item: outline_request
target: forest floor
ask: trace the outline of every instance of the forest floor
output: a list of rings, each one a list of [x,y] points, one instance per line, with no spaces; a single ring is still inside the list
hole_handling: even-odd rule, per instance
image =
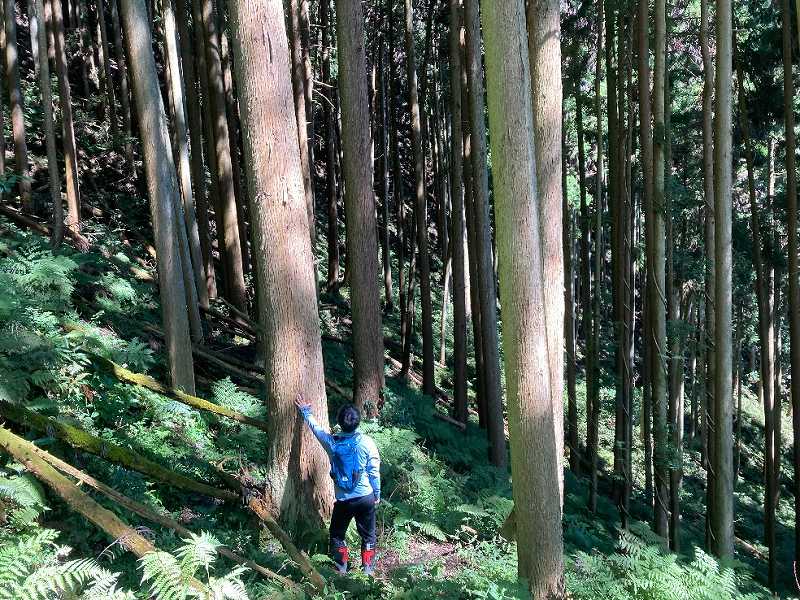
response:
[[[67,248],[53,256],[44,238],[0,218],[0,386],[0,400],[19,403],[113,441],[191,477],[214,483],[213,464],[238,464],[257,480],[266,440],[262,431],[205,414],[140,387],[121,383],[93,365],[90,356],[96,353],[164,382],[163,345],[157,333],[160,314],[154,282],[154,263],[142,243],[121,237],[114,217],[110,223],[87,223],[86,235],[96,243],[87,254]],[[332,579],[329,598],[526,598],[524,587],[516,579],[516,548],[497,533],[513,505],[509,477],[488,464],[485,437],[474,421],[464,432],[436,416],[440,409],[411,383],[396,376],[389,365],[384,405],[378,420],[364,423],[363,430],[375,438],[383,458],[384,499],[379,508],[380,547],[378,577],[371,581],[357,574],[345,578],[333,576],[319,531],[300,535],[322,573]],[[628,594],[655,572],[670,572],[683,585],[708,568],[707,579],[734,577],[733,590],[755,589],[746,579],[764,581],[765,565],[761,516],[761,450],[763,425],[755,398],[746,389],[742,430],[742,473],[737,486],[737,529],[740,564],[734,573],[694,555],[694,546],[702,546],[704,493],[696,445],[686,452],[683,503],[684,556],[664,555],[644,524],[634,524],[634,536],[619,538],[617,510],[605,494],[595,515],[586,511],[587,482],[566,472],[564,531],[568,584],[574,598],[617,597],[610,589],[621,586],[621,597],[662,598]],[[130,497],[180,521],[193,532],[207,531],[233,550],[283,574],[299,579],[299,574],[276,543],[245,510],[171,488],[93,456],[78,453],[47,433],[14,424],[14,429]],[[141,571],[131,556],[119,553],[109,562],[107,537],[39,487],[40,518],[23,523],[8,517],[15,496],[7,492],[24,477],[18,464],[0,457],[0,507],[6,521],[0,525],[0,541],[21,544],[31,536],[31,527],[57,532],[58,544],[72,548],[58,557],[41,553],[42,564],[75,557],[100,557],[109,570],[120,573],[120,586],[138,591]],[[254,340],[243,331],[236,335],[221,317],[211,317],[204,349],[225,360],[219,363],[197,356],[198,395],[256,418],[265,418],[259,369],[253,364]],[[321,304],[324,355],[331,413],[346,400],[352,377],[346,297],[323,297]],[[98,496],[98,501],[136,526],[145,527],[158,547],[173,552],[183,543],[173,532],[152,525]],[[603,388],[602,469],[612,464],[613,388]],[[790,565],[792,501],[787,484],[780,508],[781,564]],[[242,576],[252,597],[289,597],[282,588],[251,573]],[[644,520],[649,512],[637,487],[633,514]],[[793,583],[790,569],[780,575],[786,598]],[[642,452],[637,447],[636,480],[643,479]],[[611,481],[603,476],[600,493],[609,494]],[[359,542],[352,527],[347,541],[356,549]],[[789,473],[789,447],[784,445],[785,475]],[[64,325],[78,321],[81,329],[67,333]],[[227,306],[219,302],[214,309],[224,315]],[[578,401],[582,408],[585,389],[581,384]],[[617,563],[626,556],[638,561]]]

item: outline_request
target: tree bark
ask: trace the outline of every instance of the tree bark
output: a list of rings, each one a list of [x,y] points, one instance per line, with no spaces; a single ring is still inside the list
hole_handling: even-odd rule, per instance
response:
[[[415,193],[414,214],[415,212],[421,302],[422,308],[421,323],[423,343],[423,393],[433,395],[435,386],[433,326],[427,223],[427,205],[425,189],[424,164],[424,151],[421,125],[422,119],[417,77],[413,30],[413,11],[412,0],[405,0],[405,40],[408,78],[409,82],[409,101],[411,113],[412,151],[414,159]]]
[[[559,489],[552,482],[560,480],[550,380],[550,361],[546,328],[544,291],[554,273],[545,273],[540,223],[552,219],[552,215],[540,215],[537,194],[535,151],[533,141],[534,125],[524,5],[522,0],[490,0],[484,4],[482,17],[485,35],[489,120],[493,131],[502,133],[491,138],[494,171],[497,248],[499,262],[511,449],[511,465],[517,525],[519,576],[526,578],[534,600],[560,598],[564,595],[563,550]]]
[[[465,0],[466,53],[469,88],[469,119],[471,126],[471,154],[476,237],[477,282],[471,284],[477,285],[480,297],[481,350],[484,396],[482,400],[486,407],[487,427],[490,444],[490,459],[495,466],[504,467],[508,461],[504,427],[497,314],[497,299],[492,242],[489,194],[489,173],[488,169],[483,72],[481,62],[480,8],[477,0]]]
[[[178,200],[177,176],[169,139],[165,110],[159,88],[155,63],[152,51],[152,39],[143,0],[131,0],[123,3],[122,18],[126,33],[125,38],[133,67],[132,76],[137,106],[150,108],[137,111],[143,148],[145,172],[150,200],[151,217],[157,246],[159,282],[163,321],[169,358],[170,377],[171,385],[193,395],[195,387],[186,293],[182,276],[179,235],[177,231],[176,208]]]
[[[734,543],[733,447],[732,412],[733,407],[731,367],[732,361],[732,167],[732,12],[730,0],[718,0],[716,18],[717,69],[715,83],[714,149],[715,269],[715,385],[713,454],[714,488],[714,510],[711,523],[713,539],[712,550],[717,557],[725,559],[733,557]]]
[[[4,0],[5,49],[6,79],[9,95],[9,108],[14,144],[14,157],[16,174],[19,178],[17,187],[24,211],[31,213],[33,208],[29,172],[28,152],[24,119],[24,99],[20,85],[20,72],[17,35],[16,13],[14,0]]]
[[[214,151],[209,160],[210,169],[216,170],[218,192],[215,208],[215,216],[219,246],[225,284],[226,296],[235,307],[245,312],[247,311],[247,296],[244,280],[244,272],[231,153],[230,136],[227,116],[219,34],[212,0],[194,0],[201,4],[202,26],[205,40],[204,44],[208,86],[207,107],[210,123],[210,131],[214,144]]]
[[[383,338],[380,305],[377,229],[373,180],[373,163],[370,155],[365,150],[370,144],[368,93],[363,33],[364,17],[359,0],[338,0],[336,25],[339,57],[339,91],[342,115],[343,172],[345,185],[346,235],[347,250],[350,260],[354,364],[354,404],[375,413],[384,382],[383,369]]]
[[[559,488],[563,504],[564,408],[564,271],[562,209],[562,104],[560,10],[559,0],[529,0],[527,11],[528,45],[529,52],[536,165],[537,201],[540,206],[540,239],[544,272],[544,295],[545,329],[549,358],[548,363],[558,465]]]
[[[229,0],[230,17],[250,204],[250,211],[256,244],[254,250],[260,258],[257,264],[266,350],[267,394],[271,428],[267,453],[266,501],[268,511],[291,528],[319,526],[330,513],[332,493],[328,459],[311,432],[303,424],[294,406],[295,397],[301,392],[311,402],[316,416],[323,426],[327,426],[327,411],[321,342],[318,320],[312,249],[310,240],[291,83],[289,49],[282,3],[277,0],[254,2],[247,0]]]

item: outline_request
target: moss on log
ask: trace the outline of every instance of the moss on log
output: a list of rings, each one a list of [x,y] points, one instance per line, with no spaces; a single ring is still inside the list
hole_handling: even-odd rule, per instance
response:
[[[95,354],[88,353],[93,362],[120,381],[142,387],[173,399],[191,407],[220,415],[241,423],[249,425],[266,432],[267,428],[267,422],[249,417],[232,409],[214,403],[166,385],[147,375],[133,372],[117,364],[110,360]]]
[[[63,423],[51,417],[47,417],[19,406],[0,401],[0,414],[13,421],[59,438],[76,448],[88,452],[106,460],[143,474],[178,488],[227,501],[235,501],[239,499],[239,493],[221,489],[199,482],[166,468],[127,449],[97,437],[74,426]]]

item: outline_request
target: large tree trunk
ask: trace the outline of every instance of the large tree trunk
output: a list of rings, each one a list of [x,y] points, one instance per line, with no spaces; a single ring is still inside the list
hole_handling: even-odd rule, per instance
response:
[[[20,85],[20,70],[19,63],[15,4],[14,0],[4,0],[5,47],[6,81],[9,93],[9,106],[14,144],[15,171],[19,178],[18,187],[23,209],[27,212],[31,212],[32,208],[31,188],[29,174],[28,154],[24,118],[24,100]]]
[[[214,152],[209,163],[211,169],[217,172],[218,195],[215,210],[218,240],[225,284],[226,296],[237,309],[247,312],[247,295],[245,287],[241,242],[240,238],[231,152],[229,128],[226,110],[226,104],[219,35],[212,0],[194,0],[200,2],[202,7],[202,25],[205,41],[205,59],[208,77],[207,113],[211,123],[210,128],[214,143]]]
[[[540,239],[544,273],[544,302],[546,334],[549,358],[548,362],[558,464],[559,487],[563,503],[563,471],[564,437],[563,407],[564,401],[564,272],[562,214],[562,96],[559,0],[529,0],[527,14],[528,42],[529,51],[536,164],[537,198],[540,208]]]
[[[380,292],[377,284],[379,276],[377,233],[372,158],[366,150],[370,144],[368,92],[363,34],[364,17],[359,0],[339,0],[336,5],[337,11],[336,27],[339,57],[339,91],[342,115],[343,172],[345,184],[346,240],[350,271],[353,330],[354,370],[354,403],[362,408],[371,403],[374,412],[384,381],[383,371],[384,357],[382,322],[380,308]]]
[[[176,210],[178,198],[177,176],[170,145],[165,110],[159,88],[155,62],[152,51],[150,27],[143,0],[126,0],[122,5],[122,19],[126,33],[125,38],[132,64],[132,79],[137,106],[150,108],[138,111],[139,123],[152,218],[157,250],[159,281],[164,330],[168,349],[171,385],[193,395],[195,387],[189,326],[177,227]]]
[[[262,259],[257,262],[266,349],[266,368],[271,432],[267,457],[267,501],[269,509],[291,528],[319,525],[329,515],[332,494],[326,454],[299,418],[293,404],[296,394],[303,393],[312,403],[315,414],[324,427],[328,424],[321,341],[318,320],[312,249],[310,241],[290,74],[290,60],[282,3],[278,0],[257,3],[246,0],[230,0],[231,27],[240,106],[251,216],[256,242],[254,250]]]
[[[480,297],[480,316],[482,351],[483,402],[486,407],[487,428],[490,445],[490,459],[495,466],[504,467],[507,462],[507,451],[504,426],[497,316],[497,294],[493,258],[489,195],[489,186],[483,74],[481,59],[480,17],[478,0],[465,0],[466,51],[469,88],[469,117],[472,133],[472,146],[471,151],[476,238],[477,282],[471,283],[478,286]]]
[[[450,195],[452,199],[451,231],[448,237],[452,250],[453,290],[453,318],[454,328],[453,337],[454,417],[462,423],[466,423],[468,402],[467,395],[467,331],[464,246],[465,216],[465,199],[463,181],[462,85],[462,10],[460,0],[449,0],[450,20],[449,45],[450,67],[450,110],[452,139],[450,155],[451,165]],[[446,306],[447,297],[443,296],[443,306]]]
[[[408,78],[409,82],[409,101],[411,113],[412,152],[414,159],[415,197],[414,214],[415,212],[421,302],[422,308],[421,323],[423,343],[423,393],[433,396],[435,389],[433,326],[427,222],[427,203],[425,190],[423,137],[421,127],[422,119],[417,77],[413,30],[413,11],[412,0],[405,0],[405,40]]]
[[[792,68],[792,29],[790,0],[782,0],[782,41],[784,81],[784,106],[787,184],[786,186],[788,245],[788,293],[791,373],[800,373],[800,289],[798,257],[798,232],[797,191],[795,117],[793,108],[794,90]],[[795,560],[800,560],[800,377],[795,376],[791,378],[790,387],[793,420],[794,458],[795,532]]]
[[[184,265],[184,269],[191,268],[194,279],[193,283],[200,306],[207,308],[209,304],[208,289],[205,278],[205,272],[200,243],[200,237],[196,214],[189,150],[189,145],[184,98],[184,89],[179,56],[175,11],[171,0],[162,0],[162,15],[164,26],[165,49],[169,66],[170,79],[169,84],[173,101],[173,121],[177,145],[178,167],[178,174],[183,206],[184,226],[186,230],[190,262]],[[187,18],[184,13],[179,18]]]
[[[57,158],[56,140],[52,106],[52,92],[48,57],[47,52],[47,38],[44,14],[44,5],[42,0],[33,0],[33,4],[35,19],[40,25],[37,29],[37,59],[39,66],[38,74],[42,100],[43,122],[45,132],[50,193],[53,206],[53,227],[51,239],[51,243],[54,248],[58,248],[62,241],[64,233],[64,214],[61,193],[61,181]]]
[[[485,2],[483,13],[486,51],[489,117],[492,130],[503,134],[491,136],[494,171],[497,246],[499,262],[511,449],[511,463],[517,527],[519,575],[527,579],[534,600],[562,597],[564,593],[563,550],[559,489],[552,483],[560,480],[550,380],[552,353],[548,354],[544,290],[557,275],[545,273],[540,222],[549,222],[553,215],[539,215],[536,178],[536,155],[533,143],[534,125],[524,5],[522,0],[494,1]],[[560,212],[560,204],[553,210]]]
[[[734,542],[733,448],[732,411],[733,406],[731,366],[732,360],[732,167],[732,11],[730,0],[718,0],[716,18],[717,71],[715,85],[714,145],[715,264],[716,272],[715,297],[715,386],[713,452],[714,492],[714,511],[712,517],[712,551],[720,558],[733,558]]]

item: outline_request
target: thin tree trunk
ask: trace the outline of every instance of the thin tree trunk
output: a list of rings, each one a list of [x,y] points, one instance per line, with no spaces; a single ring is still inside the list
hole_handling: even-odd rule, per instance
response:
[[[306,75],[305,54],[303,48],[301,30],[301,0],[289,0],[289,39],[291,51],[292,82],[294,93],[295,112],[297,123],[298,137],[303,175],[305,195],[310,237],[313,245],[315,238],[314,213],[314,193],[312,175],[312,165],[310,151],[308,131],[308,123],[311,106],[306,104]],[[369,113],[365,113],[364,117],[368,117]]]
[[[381,42],[379,48],[378,74],[379,88],[379,114],[380,124],[379,129],[380,135],[379,178],[380,199],[381,214],[379,231],[380,237],[384,294],[384,311],[390,313],[393,309],[393,291],[390,242],[389,175],[389,143],[388,106],[386,96],[388,92],[385,57],[383,46],[385,38],[384,22],[381,22]]]
[[[340,273],[339,265],[340,261],[339,248],[339,243],[336,166],[336,113],[332,88],[335,84],[331,75],[331,46],[336,36],[331,36],[332,30],[330,0],[320,0],[320,24],[322,35],[322,81],[321,92],[323,98],[322,102],[327,134],[325,142],[327,209],[327,253],[328,263],[326,289],[330,291],[335,291],[339,285]]]
[[[230,0],[232,37],[243,131],[258,131],[258,136],[244,135],[245,161],[252,221],[256,242],[254,250],[263,260],[258,261],[259,290],[267,343],[268,402],[273,430],[268,438],[266,502],[269,510],[292,529],[312,525],[320,526],[330,511],[331,486],[326,455],[298,416],[293,403],[297,394],[302,392],[312,404],[316,416],[323,426],[328,425],[321,340],[318,324],[315,279],[297,134],[297,123],[293,108],[289,52],[282,3],[277,1],[254,3],[247,0]],[[267,202],[268,198],[284,198],[282,203]]]
[[[588,508],[593,514],[597,511],[598,474],[599,418],[600,414],[599,345],[601,330],[602,244],[603,139],[601,84],[602,80],[602,61],[604,34],[604,8],[601,2],[598,7],[594,92],[596,123],[596,143],[595,218],[594,287],[592,314],[592,330],[590,334],[588,349],[591,388],[587,389],[587,446],[590,462],[590,485],[588,501]]]
[[[109,130],[113,141],[117,140],[119,133],[117,114],[116,85],[113,79],[110,62],[110,48],[108,40],[107,26],[105,13],[104,0],[95,0],[96,2],[98,36],[100,41],[100,58],[106,95],[106,103],[108,107],[107,117],[109,125]]]
[[[652,265],[651,289],[649,295],[651,314],[651,329],[650,333],[652,354],[652,398],[654,425],[655,524],[655,532],[666,539],[668,535],[668,507],[669,501],[668,482],[667,399],[665,275],[665,130],[666,40],[666,15],[665,0],[655,0],[655,60],[653,94],[654,138],[653,144],[654,174],[651,251]]]
[[[47,39],[44,15],[44,5],[42,0],[32,0],[35,21],[41,25],[36,29],[37,43],[36,49],[38,53],[37,60],[39,65],[38,74],[42,101],[43,123],[45,132],[50,193],[53,206],[53,226],[51,238],[51,244],[54,248],[58,248],[63,240],[64,230],[64,214],[61,193],[61,181],[57,158],[56,140],[52,104],[52,92],[48,57],[47,52]]]
[[[339,57],[339,93],[341,98],[343,163],[347,236],[346,240],[350,266],[354,364],[354,403],[361,408],[373,403],[370,412],[374,412],[384,383],[384,351],[379,289],[376,284],[379,276],[377,230],[373,181],[373,158],[364,150],[370,145],[370,137],[366,59],[363,41],[364,18],[360,0],[339,0],[336,5],[337,11],[336,27]],[[302,156],[304,147],[302,142],[299,149]]]
[[[65,46],[64,27],[61,9],[61,3],[57,0],[48,0],[50,6],[51,26],[54,37],[55,64],[58,76],[60,95],[62,119],[63,146],[65,163],[67,200],[67,228],[77,234],[80,230],[80,197],[79,174],[77,160],[77,148],[74,130],[71,94],[68,76],[68,66]]]
[[[171,0],[161,0],[166,52],[170,68],[170,86],[174,104],[174,113],[173,117],[178,149],[178,173],[189,249],[190,261],[184,268],[191,266],[200,307],[208,308],[209,300],[196,213],[193,189],[185,106],[184,101],[184,91],[179,54],[175,12]],[[186,18],[185,12],[179,17]]]
[[[138,111],[146,178],[150,197],[151,215],[156,241],[163,324],[168,349],[171,386],[194,396],[195,391],[191,343],[184,285],[175,211],[178,195],[177,176],[167,133],[167,120],[158,82],[149,24],[143,0],[126,0],[122,5],[122,18],[126,34],[125,38],[133,67],[133,84],[137,105],[150,109]]]
[[[409,101],[411,113],[412,149],[414,160],[415,188],[415,203],[414,210],[416,222],[417,245],[421,302],[422,308],[421,322],[423,343],[423,393],[433,396],[435,385],[432,308],[427,223],[427,204],[425,190],[423,137],[421,127],[422,119],[417,77],[413,30],[413,11],[412,0],[405,0],[405,40],[409,89]]]
[[[638,52],[637,75],[638,84],[640,157],[643,181],[642,202],[645,215],[645,241],[647,260],[643,314],[644,348],[644,362],[643,369],[646,374],[643,385],[643,408],[645,463],[645,493],[648,505],[652,507],[653,487],[652,409],[651,380],[654,351],[649,333],[651,329],[651,303],[649,292],[652,288],[653,261],[649,251],[652,245],[653,179],[653,140],[651,119],[652,113],[650,90],[649,35],[649,1],[639,0],[637,19],[637,48]]]
[[[123,123],[123,133],[125,137],[123,147],[130,171],[135,176],[135,167],[132,140],[132,118],[131,103],[129,95],[127,66],[122,36],[122,29],[120,23],[118,4],[121,0],[109,0],[111,8],[111,16],[114,38],[115,56],[119,78],[119,93],[118,98],[121,104]],[[49,0],[53,2],[58,0]]]
[[[590,231],[590,218],[587,199],[586,162],[585,135],[583,116],[583,108],[582,91],[579,84],[575,89],[577,141],[578,151],[578,177],[580,197],[579,222],[580,226],[579,256],[580,298],[580,325],[584,339],[584,365],[586,398],[588,399],[591,386],[591,379],[593,375],[590,362],[589,349],[592,323],[591,300]],[[577,440],[579,433],[576,427],[574,444],[576,455],[574,463],[570,467],[576,476],[580,474],[581,464],[580,448]],[[586,418],[588,423],[590,416],[587,411]]]
[[[567,445],[569,449],[569,461],[570,471],[577,475],[579,463],[578,448],[578,421],[576,387],[576,353],[575,316],[576,312],[575,301],[575,276],[573,262],[573,222],[569,204],[566,180],[567,175],[566,160],[567,155],[566,146],[566,131],[564,131],[562,154],[564,163],[562,167],[563,225],[564,291],[565,318],[563,335],[566,343],[566,370],[568,409],[568,426]]]
[[[484,396],[483,401],[486,407],[487,428],[490,444],[490,457],[493,464],[502,467],[507,464],[507,452],[504,428],[497,313],[497,295],[493,257],[490,211],[483,74],[481,62],[480,14],[478,0],[465,0],[466,51],[469,88],[469,117],[472,134],[472,144],[471,153],[476,237],[477,281],[472,284],[477,285],[480,297],[481,350]]]
[[[463,181],[463,160],[464,154],[462,124],[462,50],[463,12],[460,0],[449,0],[450,28],[449,35],[450,81],[450,109],[452,136],[450,159],[451,168],[450,195],[452,199],[451,232],[448,237],[452,251],[453,289],[453,333],[454,418],[465,424],[468,416],[467,381],[467,331],[464,242],[465,221],[465,197]],[[446,306],[446,294],[443,298],[443,306]],[[444,324],[445,313],[443,308],[442,319]]]
[[[4,2],[0,2],[0,81],[6,81],[7,70],[6,67],[6,58],[7,46],[5,30]],[[3,99],[3,90],[4,86],[0,84],[0,173],[5,173],[5,152],[6,148]],[[4,196],[3,191],[0,189],[0,200],[3,200]]]
[[[700,42],[704,74],[703,103],[703,168],[705,219],[705,333],[705,392],[703,396],[701,415],[703,420],[702,429],[702,451],[706,473],[706,517],[706,546],[710,549],[712,545],[711,530],[711,520],[715,509],[714,494],[713,445],[710,441],[713,437],[714,423],[713,407],[715,403],[715,322],[715,290],[716,282],[715,243],[714,181],[713,170],[713,96],[715,75],[710,51],[709,30],[708,0],[701,0],[701,15]]]
[[[732,319],[731,315],[732,297],[732,132],[732,12],[730,0],[718,0],[716,16],[717,70],[715,84],[714,152],[715,264],[716,271],[715,298],[715,385],[713,455],[714,487],[714,511],[712,517],[713,553],[722,559],[733,558],[734,544],[734,508],[732,458],[733,447],[732,414],[733,405],[731,371]]]
[[[782,0],[782,47],[783,55],[785,140],[787,183],[786,187],[788,246],[788,293],[791,373],[800,373],[800,289],[798,257],[797,191],[795,117],[793,108],[794,90],[792,70],[792,29],[790,0]],[[793,422],[794,456],[795,530],[795,560],[800,560],[800,377],[794,376],[790,381]]]
[[[208,84],[207,107],[210,123],[210,131],[214,144],[213,160],[209,160],[210,169],[216,171],[218,193],[215,206],[215,216],[219,246],[225,284],[226,296],[237,309],[247,312],[247,295],[245,287],[242,252],[239,228],[231,152],[229,128],[226,110],[226,103],[221,54],[220,39],[212,0],[195,0],[201,7]]]
[[[14,144],[14,151],[15,171],[19,178],[18,189],[24,211],[31,212],[33,207],[32,203],[28,156],[24,118],[24,100],[20,85],[20,75],[15,4],[14,0],[4,0],[4,6],[6,79],[9,93],[9,108]]]

